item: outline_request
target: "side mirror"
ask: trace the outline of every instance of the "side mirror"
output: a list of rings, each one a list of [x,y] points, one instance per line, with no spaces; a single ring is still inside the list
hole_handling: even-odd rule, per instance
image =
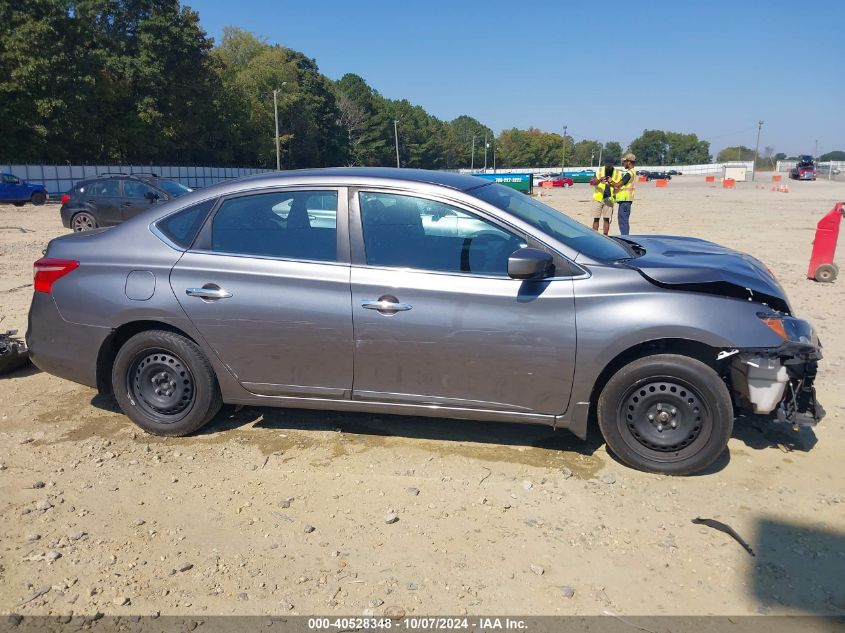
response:
[[[508,275],[514,279],[542,279],[548,277],[552,273],[553,267],[553,260],[551,255],[538,249],[530,248],[521,248],[511,254],[508,260]]]
[[[145,194],[145,198],[151,201],[155,201],[155,200],[159,199],[159,195],[156,193],[151,191],[147,191]]]

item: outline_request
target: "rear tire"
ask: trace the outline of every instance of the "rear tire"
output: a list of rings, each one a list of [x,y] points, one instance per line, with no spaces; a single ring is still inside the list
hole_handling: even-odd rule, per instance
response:
[[[621,368],[609,379],[598,400],[598,423],[607,445],[619,459],[628,465],[641,470],[676,475],[692,474],[709,466],[722,454],[731,435],[734,417],[730,394],[724,382],[712,368],[697,360],[681,355],[661,354],[638,359]]]
[[[25,205],[25,202],[23,201],[16,201],[18,202],[13,202],[14,206],[19,207],[21,207]]]
[[[47,197],[44,192],[34,192],[31,197],[32,204],[37,205],[43,205],[46,201]]]
[[[195,343],[176,333],[160,330],[150,330],[134,335],[120,348],[115,359],[111,378],[114,395],[123,412],[145,431],[156,435],[173,436],[187,435],[202,427],[213,418],[222,406],[222,399],[213,369],[205,356]]]
[[[81,232],[98,228],[98,223],[95,217],[91,214],[87,212],[77,212],[71,219],[71,227],[74,232]]]

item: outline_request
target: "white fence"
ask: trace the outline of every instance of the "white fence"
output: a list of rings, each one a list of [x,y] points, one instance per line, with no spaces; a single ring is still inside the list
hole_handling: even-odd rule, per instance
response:
[[[142,174],[153,174],[175,180],[190,188],[203,188],[224,180],[270,171],[266,169],[235,167],[201,166],[119,165],[20,165],[0,164],[0,172],[10,173],[24,180],[44,184],[51,195],[61,194],[70,190],[77,181],[107,173]]]
[[[636,171],[666,171],[673,170],[678,171],[685,175],[717,175],[722,174],[725,167],[743,167],[748,170],[750,175],[753,171],[753,161],[731,161],[733,162],[689,165],[636,165]],[[535,168],[518,168],[514,167],[491,169],[486,170],[486,173],[560,173],[562,167],[558,166]],[[597,170],[599,166],[566,166],[563,171]],[[474,173],[467,169],[460,169],[460,173]],[[485,172],[482,168],[473,171],[478,173]]]

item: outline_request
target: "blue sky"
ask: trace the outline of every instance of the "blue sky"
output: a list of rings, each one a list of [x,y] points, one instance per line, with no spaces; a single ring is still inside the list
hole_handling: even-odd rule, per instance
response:
[[[754,146],[758,119],[765,121],[759,148],[769,145],[788,154],[813,153],[845,148],[845,55],[842,51],[845,4],[839,0],[746,1],[551,2],[406,0],[402,1],[350,0],[340,2],[317,0],[182,0],[200,13],[202,26],[218,42],[224,26],[234,25],[315,58],[322,72],[334,80],[352,71],[388,98],[406,98],[445,121],[467,113],[498,131],[512,127],[533,127],[561,133],[565,123],[574,139],[619,140],[624,146],[644,130],[656,128],[695,133],[710,141],[713,153],[728,145]]]

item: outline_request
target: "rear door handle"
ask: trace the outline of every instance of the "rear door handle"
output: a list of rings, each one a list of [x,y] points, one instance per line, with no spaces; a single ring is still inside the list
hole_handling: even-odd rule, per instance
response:
[[[409,304],[400,302],[393,296],[388,295],[380,297],[378,300],[362,300],[361,306],[366,309],[376,310],[383,314],[393,314],[396,312],[411,310],[413,306]]]
[[[213,300],[229,298],[233,296],[232,293],[228,292],[223,289],[211,284],[205,284],[207,285],[201,288],[187,288],[185,292],[188,296],[197,297],[206,300]]]

